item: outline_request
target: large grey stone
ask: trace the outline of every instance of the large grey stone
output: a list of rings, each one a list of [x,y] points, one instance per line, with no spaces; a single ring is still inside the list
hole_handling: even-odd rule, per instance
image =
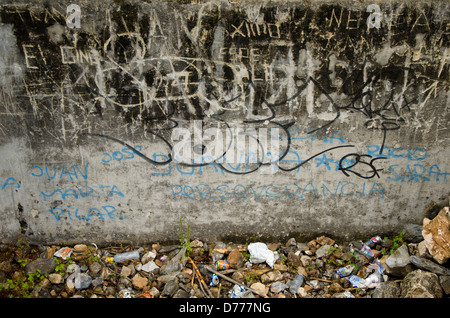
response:
[[[407,224],[404,228],[404,239],[409,242],[414,243],[418,243],[424,240],[422,233],[423,227],[419,225],[415,224]]]
[[[53,258],[49,258],[45,259],[37,259],[33,261],[28,264],[27,265],[25,269],[25,274],[28,275],[34,273],[39,270],[41,275],[42,274],[48,274],[52,273],[55,269],[57,265],[57,261]]]
[[[399,298],[401,291],[400,286],[399,288],[398,284],[393,281],[388,281],[390,282],[383,282],[377,285],[372,294],[371,295],[372,298]]]
[[[450,295],[450,276],[446,275],[443,275],[439,277],[440,284],[443,290],[446,295]]]
[[[408,249],[406,245],[403,245],[397,249],[386,261],[387,269],[386,267],[388,273],[394,276],[404,277],[406,275],[410,272],[414,270],[414,268],[410,261]]]
[[[316,256],[317,258],[321,258],[330,254],[331,245],[330,245],[327,244],[322,246],[316,250]]]
[[[443,298],[443,291],[440,285],[438,277],[436,274],[418,269],[414,271],[407,274],[401,283],[401,298]]]
[[[76,290],[88,289],[92,282],[92,277],[85,273],[80,273],[75,276],[74,285]]]
[[[450,269],[447,268],[438,264],[437,264],[431,260],[422,257],[414,256],[414,255],[409,258],[412,264],[413,264],[420,269],[430,271],[438,275],[450,275]]]
[[[178,288],[178,280],[176,279],[175,279],[168,281],[165,285],[163,290],[161,293],[162,296],[165,296],[172,297],[175,293]]]

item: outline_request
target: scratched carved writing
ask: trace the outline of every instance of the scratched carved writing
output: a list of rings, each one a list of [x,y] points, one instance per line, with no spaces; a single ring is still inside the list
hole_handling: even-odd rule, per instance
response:
[[[129,199],[127,193],[134,185],[112,176],[139,173],[137,192],[158,182],[165,185],[157,189],[172,201],[247,201],[345,198],[384,199],[389,193],[388,186],[423,183],[447,183],[448,164],[433,151],[448,138],[447,106],[449,69],[448,56],[450,25],[448,18],[437,5],[429,4],[419,8],[401,4],[361,4],[352,8],[341,5],[242,5],[221,1],[191,2],[189,9],[169,1],[140,4],[115,2],[101,10],[91,10],[95,4],[39,7],[31,4],[1,4],[0,9],[0,35],[8,45],[0,46],[0,53],[8,58],[1,62],[0,135],[13,138],[26,132],[26,137],[37,157],[46,151],[39,144],[67,150],[85,159],[50,163],[57,160],[42,158],[28,165],[28,179],[38,184],[37,197],[56,222],[119,221],[126,218],[119,205]],[[11,190],[23,190],[22,181],[13,174],[4,174],[0,180],[2,195]],[[102,172],[109,176],[106,182],[97,176]],[[296,179],[292,182],[280,181],[277,177]],[[225,179],[214,183],[207,177]],[[265,179],[257,186],[258,174]]]

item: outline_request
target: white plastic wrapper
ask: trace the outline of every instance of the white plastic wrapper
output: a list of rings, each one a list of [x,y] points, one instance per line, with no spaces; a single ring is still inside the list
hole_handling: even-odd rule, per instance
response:
[[[68,247],[65,247],[60,249],[54,253],[54,256],[62,258],[65,260],[69,257],[70,257],[71,253],[72,253],[72,249]]]
[[[250,262],[254,264],[266,262],[272,269],[275,262],[278,258],[278,254],[277,253],[272,251],[268,248],[266,244],[262,243],[252,243],[248,245],[248,250],[250,254]]]

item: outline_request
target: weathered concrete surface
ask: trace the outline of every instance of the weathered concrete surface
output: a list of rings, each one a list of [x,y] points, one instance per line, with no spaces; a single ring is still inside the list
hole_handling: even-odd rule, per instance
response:
[[[297,1],[256,2],[224,1],[193,2],[185,1],[10,1],[0,1],[0,229],[2,242],[14,242],[22,235],[32,242],[141,242],[178,239],[180,217],[185,225],[190,224],[191,236],[208,239],[309,236],[324,232],[335,237],[352,238],[364,233],[382,234],[398,230],[405,223],[420,222],[430,201],[447,202],[449,155],[449,1],[398,2],[394,1],[314,1],[310,4]],[[238,126],[247,132],[239,135]]]

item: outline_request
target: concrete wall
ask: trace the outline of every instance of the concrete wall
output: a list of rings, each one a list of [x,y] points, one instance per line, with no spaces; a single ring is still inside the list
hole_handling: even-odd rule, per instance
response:
[[[114,241],[139,243],[179,239],[179,220],[190,227],[191,236],[207,240],[248,239],[277,239],[289,236],[308,237],[322,233],[345,239],[397,231],[406,223],[420,223],[431,200],[446,204],[449,193],[449,48],[450,26],[448,1],[274,1],[270,2],[210,1],[0,1],[0,230],[2,242],[14,242],[21,236],[32,242],[58,243],[93,242],[103,245]]]

